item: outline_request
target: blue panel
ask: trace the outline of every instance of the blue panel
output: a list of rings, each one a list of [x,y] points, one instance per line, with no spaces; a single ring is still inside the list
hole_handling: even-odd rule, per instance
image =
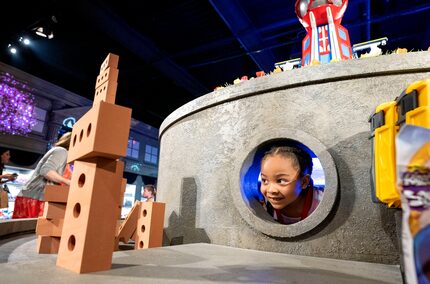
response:
[[[310,55],[311,54],[307,53],[304,60],[304,65],[309,65],[310,61],[309,63],[310,59]]]
[[[342,52],[344,56],[349,57],[350,57],[350,54],[349,49],[346,45],[342,44],[341,43]]]
[[[347,38],[346,34],[342,29],[338,28],[339,37],[344,40],[345,40],[346,42]]]
[[[305,50],[309,47],[310,41],[310,37],[307,37],[307,38],[304,44],[304,50]]]
[[[320,55],[320,62],[323,63],[329,63],[331,59],[329,52],[328,54]]]

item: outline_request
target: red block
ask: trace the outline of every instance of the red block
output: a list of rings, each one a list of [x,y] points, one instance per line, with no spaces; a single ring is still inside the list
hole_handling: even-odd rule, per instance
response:
[[[67,203],[68,194],[69,192],[69,187],[67,186],[53,185],[46,185],[45,188],[44,199],[46,202]]]
[[[118,219],[121,219],[121,212],[123,205],[124,196],[126,188],[127,182],[127,180],[123,178],[121,186],[121,190],[120,195],[118,207]]]
[[[113,68],[118,68],[118,66],[119,56],[111,53],[108,54],[108,55],[101,65],[100,72],[101,73],[106,70],[106,69],[110,67]]]
[[[97,164],[79,161],[76,161],[70,187],[70,191],[65,215],[64,224],[57,261],[57,265],[75,272],[80,273],[108,270],[111,266],[117,220],[117,212],[115,209],[118,205],[121,187],[122,177],[122,172],[115,173],[111,171],[101,168],[97,168]]]
[[[59,246],[60,242],[60,238],[58,237],[44,236],[39,235],[37,238],[37,252],[40,254],[54,254],[58,253]]]
[[[115,240],[115,244],[116,250],[118,247],[118,243],[121,242],[127,244],[136,230],[138,218],[139,217],[140,207],[141,202],[140,201],[136,201],[131,210],[124,221],[120,226]]]
[[[115,82],[107,81],[100,86],[95,90],[95,94],[93,104],[93,106],[102,101],[113,104],[115,104],[117,86],[117,82]]]
[[[136,230],[135,249],[142,249],[162,246],[163,233],[164,225],[164,221],[165,203],[155,202],[141,202]]]
[[[122,156],[126,155],[131,119],[131,109],[111,104],[101,101],[91,109],[80,119],[76,123],[73,127],[72,134],[72,138],[68,154],[68,162],[96,157],[103,157],[111,159],[117,159]]]
[[[109,67],[107,69],[101,72],[96,81],[95,89],[99,88],[101,85],[108,81],[111,82],[117,82],[119,70],[115,68]]]
[[[65,212],[66,208],[66,204],[62,203],[49,202],[45,202],[44,206],[43,217],[49,220],[56,219],[64,219]]]
[[[36,229],[36,235],[60,237],[62,233],[63,223],[63,219],[56,219],[50,220],[43,218],[39,217],[37,222]]]

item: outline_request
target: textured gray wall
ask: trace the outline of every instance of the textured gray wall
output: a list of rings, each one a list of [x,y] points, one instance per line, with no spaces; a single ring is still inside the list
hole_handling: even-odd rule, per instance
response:
[[[164,121],[160,131],[160,156],[158,186],[158,201],[166,202],[165,243],[172,244],[203,242],[293,254],[376,262],[390,264],[399,262],[399,250],[396,232],[396,219],[399,212],[371,202],[369,168],[371,163],[368,118],[377,105],[395,98],[413,81],[430,77],[430,52],[415,52],[406,54],[347,61],[304,68],[251,80],[203,96],[185,105],[174,112]],[[333,207],[326,207],[330,212],[325,220],[314,229],[298,237],[276,237],[280,227],[287,233],[290,226],[279,225],[257,217],[240,196],[240,169],[250,152],[272,134],[276,137],[280,136],[299,140],[303,137],[313,137],[318,143],[317,153],[329,153],[334,160],[339,180],[337,198]],[[262,227],[273,228],[273,232],[261,232]],[[253,220],[264,225],[252,225]]]

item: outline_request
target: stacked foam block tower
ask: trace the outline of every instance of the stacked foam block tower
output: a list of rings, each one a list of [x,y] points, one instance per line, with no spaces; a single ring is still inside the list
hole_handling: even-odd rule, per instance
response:
[[[135,241],[135,249],[143,249],[157,247],[161,247],[162,245],[164,224],[165,203],[157,202],[144,202],[136,201],[127,217],[119,228],[115,241],[115,249],[118,250],[118,243],[120,242],[127,243],[131,239]]]
[[[99,76],[97,77],[93,107],[74,125],[68,155],[68,162],[74,162],[74,168],[71,181],[57,261],[57,266],[79,273],[107,270],[111,268],[118,217],[121,205],[121,199],[126,183],[123,178],[124,163],[118,159],[126,154],[131,118],[131,109],[115,105],[115,98],[118,74],[118,56],[109,54],[101,67]]]
[[[68,186],[50,185],[45,186],[45,200],[43,217],[38,218],[36,229],[37,239],[37,252],[41,254],[51,254],[58,253],[65,212],[69,188]]]

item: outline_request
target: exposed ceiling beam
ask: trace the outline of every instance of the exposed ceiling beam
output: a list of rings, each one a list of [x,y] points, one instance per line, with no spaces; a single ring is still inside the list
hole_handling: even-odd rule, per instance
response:
[[[111,10],[104,5],[99,0],[96,8],[88,1],[83,1],[90,7],[86,7],[88,11],[96,11],[91,15],[97,19],[94,22],[98,24],[98,28],[104,32],[122,45],[127,48],[146,63],[151,65],[167,77],[173,81],[179,86],[182,87],[196,97],[200,96],[209,92],[209,90],[185,69],[177,64],[172,60],[162,51],[157,47],[155,43],[150,40],[130,26],[124,20]]]
[[[223,1],[225,0],[208,0],[242,46],[258,67],[259,69],[267,72],[272,70],[275,62],[276,62],[276,58],[270,50],[262,50],[264,47],[263,41],[260,35],[249,18],[243,10],[239,3],[235,0]]]

